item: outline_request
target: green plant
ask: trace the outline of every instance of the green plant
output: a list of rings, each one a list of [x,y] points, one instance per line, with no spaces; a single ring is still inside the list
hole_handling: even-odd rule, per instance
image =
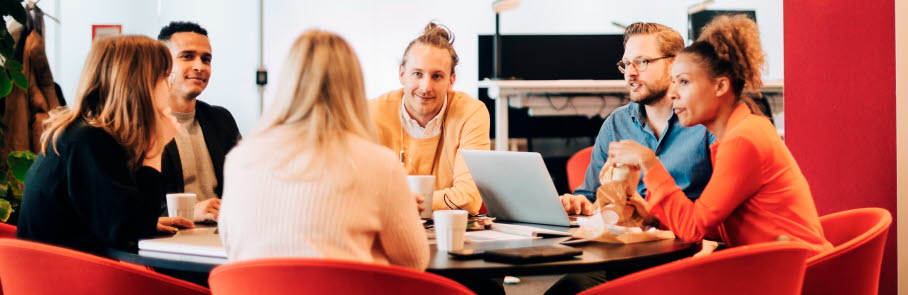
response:
[[[15,41],[10,33],[5,26],[0,26],[0,54],[5,62],[3,62],[2,71],[0,71],[0,97],[5,97],[11,92],[13,85],[23,89],[27,89],[28,81],[26,77],[22,72],[23,68],[22,64],[14,59],[15,49]],[[9,16],[19,23],[24,25],[26,22],[26,13],[21,0],[0,0],[0,14],[5,18]]]
[[[4,222],[8,220],[14,208],[17,208],[20,204],[23,196],[23,192],[26,173],[35,160],[36,155],[29,151],[18,151],[7,154],[7,164],[10,170],[0,176],[0,222]]]
[[[22,151],[18,152],[12,152],[8,155],[6,163],[0,162],[0,222],[6,222],[14,209],[21,203],[25,173],[31,165],[35,158],[35,154],[29,151]],[[6,97],[12,90],[13,85],[22,89],[28,89],[28,80],[22,71],[24,66],[14,58],[16,42],[4,24],[0,28],[0,97]],[[11,17],[17,22],[24,25],[26,21],[26,13],[21,0],[0,0],[0,16]],[[4,139],[7,127],[0,113],[0,139]],[[0,148],[5,148],[5,142],[0,140]]]

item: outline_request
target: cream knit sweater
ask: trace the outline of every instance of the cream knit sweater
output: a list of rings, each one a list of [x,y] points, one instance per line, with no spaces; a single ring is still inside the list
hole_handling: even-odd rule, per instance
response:
[[[421,224],[413,195],[409,192],[404,171],[392,152],[386,148],[360,138],[352,138],[354,150],[349,156],[356,164],[358,168],[341,177],[356,179],[351,188],[341,190],[324,183],[298,180],[282,180],[271,167],[261,164],[260,160],[269,157],[274,150],[267,139],[249,138],[241,143],[229,153],[225,162],[223,199],[219,221],[219,231],[230,261],[237,261],[270,257],[311,257],[349,260],[369,263],[398,265],[422,271],[428,266],[429,250],[426,235]]]

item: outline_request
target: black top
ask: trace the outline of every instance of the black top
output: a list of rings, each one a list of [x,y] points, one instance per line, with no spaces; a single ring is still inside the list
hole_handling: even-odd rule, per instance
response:
[[[220,197],[223,189],[223,167],[226,155],[237,143],[241,137],[236,123],[230,112],[223,107],[210,105],[202,101],[196,101],[196,109],[195,118],[199,123],[211,159],[217,182],[214,192]],[[166,146],[162,161],[162,171],[165,181],[165,192],[170,193],[184,193],[184,180],[180,155],[174,139]],[[162,216],[167,215],[166,201],[162,201]]]
[[[126,151],[111,135],[102,129],[85,124],[83,120],[76,120],[61,134],[56,144],[59,154],[55,153],[52,146],[48,147],[43,154],[39,155],[27,174],[17,233],[18,238],[61,246],[101,255],[109,248],[130,250],[135,249],[137,240],[155,235],[159,208],[164,196],[162,175],[155,169],[144,166],[135,171],[129,166]]]

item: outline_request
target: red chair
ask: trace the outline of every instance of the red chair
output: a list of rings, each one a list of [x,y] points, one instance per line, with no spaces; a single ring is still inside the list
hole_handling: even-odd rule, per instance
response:
[[[28,294],[32,295],[55,294],[150,294],[174,294],[197,295],[210,294],[209,290],[203,287],[153,272],[127,267],[116,261],[64,248],[15,239],[0,239],[0,275],[3,279],[3,289],[6,294]]]
[[[788,294],[800,294],[808,251],[807,247],[791,242],[773,242],[732,248],[699,258],[687,258],[625,276],[580,293],[582,295],[609,294]]]
[[[881,264],[888,231],[892,220],[891,214],[887,210],[879,208],[862,208],[830,214],[820,218],[826,239],[834,245],[834,249],[814,256],[808,259],[804,285],[803,294],[877,294],[879,284]]]
[[[209,278],[209,283],[214,294],[222,295],[245,294],[414,294],[452,295],[475,294],[467,288],[451,280],[434,274],[415,271],[403,267],[378,265],[344,261],[306,258],[268,258],[227,264],[215,268]]]
[[[569,188],[573,191],[574,190],[583,184],[586,171],[590,165],[593,147],[588,147],[579,151],[569,158],[566,164],[567,176]]]
[[[17,227],[16,226],[0,222],[0,238],[16,238]]]
[[[0,222],[0,239],[14,239],[16,238],[16,234],[17,228],[16,226],[5,223]],[[4,295],[1,287],[0,290],[0,295]]]

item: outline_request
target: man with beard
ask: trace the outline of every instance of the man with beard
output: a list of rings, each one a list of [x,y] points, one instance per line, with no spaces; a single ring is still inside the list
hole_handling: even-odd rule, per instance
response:
[[[584,183],[570,195],[561,196],[561,200],[565,210],[572,214],[592,214],[597,192],[600,185],[599,175],[608,157],[607,152],[609,143],[626,139],[633,140],[653,150],[688,197],[693,200],[697,199],[711,176],[712,171],[709,146],[715,139],[703,126],[683,127],[672,110],[672,101],[666,94],[671,84],[670,70],[675,54],[684,47],[681,35],[669,27],[653,23],[633,23],[625,30],[625,52],[618,66],[628,84],[631,102],[615,110],[603,123],[594,146],[590,164],[585,175]],[[645,197],[646,189],[641,180],[636,190]]]
[[[490,118],[488,111],[482,102],[452,88],[456,76],[455,69],[459,59],[453,47],[453,35],[446,27],[429,22],[421,36],[411,41],[405,50],[399,69],[399,78],[402,88],[384,94],[369,102],[370,114],[376,126],[379,143],[398,153],[401,163],[410,175],[435,175],[435,188],[431,204],[419,205],[436,210],[461,209],[477,215],[482,204],[482,200],[471,175],[459,151],[463,149],[476,150],[488,150],[490,146],[489,128]],[[418,204],[423,202],[417,197]]]
[[[172,73],[168,79],[172,86],[170,96],[173,115],[177,118],[179,126],[176,136],[166,147],[162,159],[162,173],[165,179],[166,192],[171,193],[183,192],[196,194],[198,200],[195,210],[195,221],[217,220],[220,206],[220,197],[223,187],[223,166],[226,155],[238,142],[240,135],[236,122],[229,111],[222,107],[208,104],[196,99],[207,87],[211,74],[212,49],[205,29],[193,22],[172,22],[160,30],[158,39],[164,42],[170,50],[173,61]],[[163,205],[164,209],[162,214],[166,214],[166,199]]]
[[[688,198],[696,201],[710,178],[712,171],[709,146],[716,138],[703,126],[683,127],[673,111],[673,102],[667,95],[672,80],[670,76],[671,65],[677,52],[684,48],[682,37],[678,32],[661,24],[649,23],[633,23],[625,31],[625,52],[618,66],[628,84],[630,96],[632,102],[615,110],[604,122],[598,135],[583,185],[576,189],[573,195],[562,196],[561,200],[565,210],[572,214],[590,215],[595,209],[596,192],[600,184],[599,175],[608,157],[607,151],[609,143],[627,139],[635,141],[653,150]],[[566,275],[548,290],[545,294],[574,294],[629,273],[645,268],[650,265],[625,265],[623,272],[595,272]],[[641,177],[637,190],[640,195],[645,196],[646,192]]]

